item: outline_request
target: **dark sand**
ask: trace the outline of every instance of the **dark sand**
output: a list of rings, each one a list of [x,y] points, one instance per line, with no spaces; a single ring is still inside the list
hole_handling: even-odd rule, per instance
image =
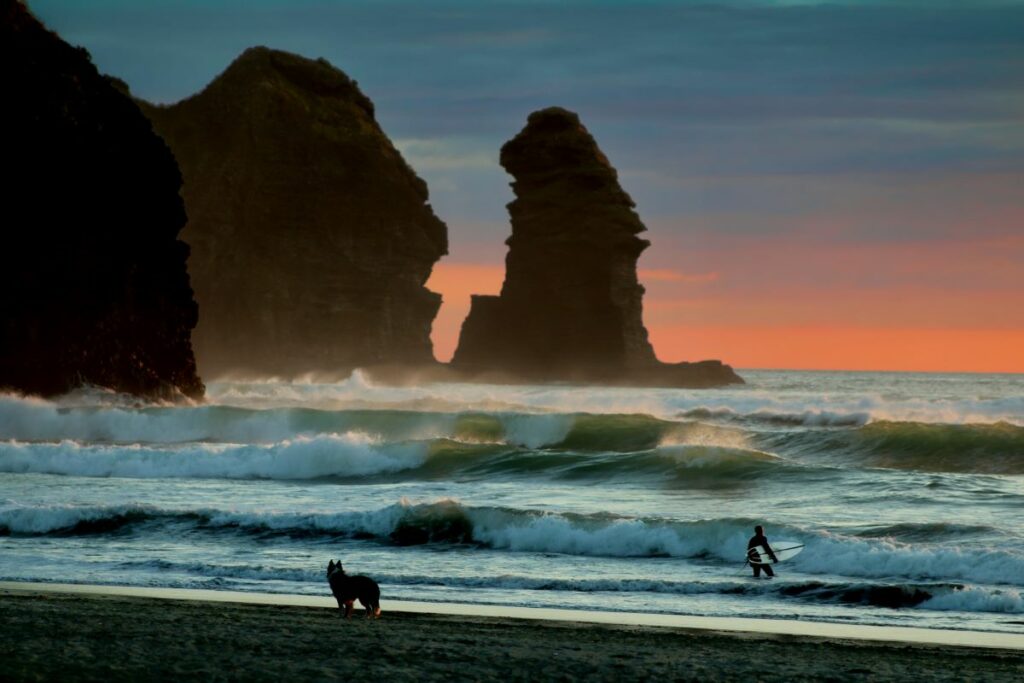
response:
[[[0,680],[149,680],[154,679],[263,680],[592,680],[893,681],[1024,681],[1024,652],[886,643],[867,643],[757,634],[727,634],[667,628],[583,624],[486,617],[460,617],[392,612],[376,621],[341,619],[337,611],[329,609],[13,591],[0,591]]]

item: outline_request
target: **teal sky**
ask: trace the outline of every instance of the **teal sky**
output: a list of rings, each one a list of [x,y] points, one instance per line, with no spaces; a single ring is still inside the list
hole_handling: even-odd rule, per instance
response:
[[[451,228],[452,262],[501,264],[509,229],[504,204],[510,200],[509,179],[497,164],[498,150],[537,108],[558,104],[578,112],[611,160],[649,228],[653,247],[642,257],[642,268],[720,274],[704,286],[733,301],[811,288],[816,292],[912,291],[917,302],[950,297],[949,286],[1024,309],[1024,267],[986,268],[985,262],[1024,261],[1024,103],[1024,3],[1007,1],[777,2],[747,0],[687,2],[414,2],[242,1],[32,0],[29,7],[64,38],[87,48],[100,68],[127,81],[137,95],[156,102],[172,102],[198,91],[248,46],[263,45],[328,60],[357,80],[374,102],[381,124],[428,183],[436,210]],[[933,326],[988,324],[969,302],[916,323]],[[883,255],[853,272],[843,264],[850,251],[878,250]],[[684,279],[673,285],[650,283],[651,296],[688,296]],[[896,325],[905,315],[893,311],[874,320],[868,307],[855,316],[873,325]],[[895,254],[930,254],[929,268],[907,269]],[[1024,314],[1007,311],[991,323],[1024,329]],[[969,254],[970,272],[936,254]],[[793,314],[810,325],[821,321],[824,311]],[[794,264],[789,256],[809,248],[816,255]],[[961,246],[998,243],[998,253]]]
[[[377,105],[380,121],[430,183],[440,211],[451,223],[505,224],[506,178],[496,164],[498,147],[519,129],[532,109],[555,104],[577,110],[622,173],[645,218],[658,220],[752,211],[770,216],[769,226],[741,220],[723,222],[714,229],[734,233],[774,231],[788,217],[844,191],[842,177],[852,178],[849,192],[860,195],[865,177],[898,174],[1021,172],[1024,168],[1024,5],[1018,2],[512,2],[346,2],[67,0],[35,0],[29,4],[50,27],[90,50],[101,69],[125,79],[137,95],[158,102],[176,101],[200,89],[246,47],[261,44],[328,60],[357,79]],[[834,177],[827,194],[811,197],[798,187],[764,190],[763,178]],[[879,222],[849,236],[894,237],[930,228]],[[476,229],[485,245],[506,228]],[[718,178],[714,186],[694,186],[685,179]]]

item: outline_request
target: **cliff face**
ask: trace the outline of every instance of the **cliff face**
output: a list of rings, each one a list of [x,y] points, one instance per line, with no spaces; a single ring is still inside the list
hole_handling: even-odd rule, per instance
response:
[[[237,371],[288,376],[313,371],[340,371],[378,363],[433,363],[430,329],[441,298],[424,287],[434,263],[447,251],[447,229],[430,208],[426,185],[409,167],[376,122],[372,103],[347,76],[327,63],[264,48],[248,49],[201,93],[170,107],[143,107],[176,156],[186,180],[183,193],[190,221],[182,235],[192,248],[189,268],[202,312],[193,342],[203,374]]]
[[[189,337],[198,315],[185,265],[189,248],[176,238],[186,220],[179,192],[181,177],[172,155],[135,104],[95,69],[86,50],[72,47],[41,25],[19,1],[0,0],[0,62],[4,69],[5,98],[0,113],[0,161],[7,170],[0,194],[4,216],[3,265],[0,269],[0,387],[44,395],[58,394],[87,383],[149,397],[201,396],[205,388],[197,376]]]
[[[451,365],[465,372],[503,371],[539,380],[574,380],[652,384],[672,386],[705,386],[743,381],[717,360],[694,364],[661,364],[656,358],[642,320],[643,287],[637,281],[636,261],[649,242],[636,236],[646,229],[635,212],[633,200],[619,185],[616,172],[576,115],[558,107],[531,113],[526,127],[501,149],[500,163],[514,178],[512,185],[516,198],[508,205],[512,226],[504,283],[500,296],[474,296]]]

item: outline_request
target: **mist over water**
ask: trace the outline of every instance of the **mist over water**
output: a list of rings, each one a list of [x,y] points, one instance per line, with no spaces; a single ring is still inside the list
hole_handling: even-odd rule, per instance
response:
[[[351,570],[377,577],[387,598],[831,620],[1024,632],[1024,376],[750,371],[747,386],[702,390],[440,384],[407,387],[375,386],[358,373],[341,382],[214,382],[206,404],[152,407],[100,391],[81,391],[52,402],[0,395],[0,578],[234,589],[323,594],[326,559],[340,557]],[[804,553],[782,565],[775,581],[754,581],[742,567],[747,537],[762,522],[771,540],[805,543]]]

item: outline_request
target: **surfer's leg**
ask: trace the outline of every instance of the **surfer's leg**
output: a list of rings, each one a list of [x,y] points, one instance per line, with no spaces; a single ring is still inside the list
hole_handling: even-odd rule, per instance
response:
[[[753,570],[753,574],[754,578],[760,578],[761,568],[762,568],[760,564],[752,563],[751,562],[751,566]]]
[[[774,572],[771,566],[765,564],[763,568],[766,574],[767,578],[773,578],[774,576]]]

